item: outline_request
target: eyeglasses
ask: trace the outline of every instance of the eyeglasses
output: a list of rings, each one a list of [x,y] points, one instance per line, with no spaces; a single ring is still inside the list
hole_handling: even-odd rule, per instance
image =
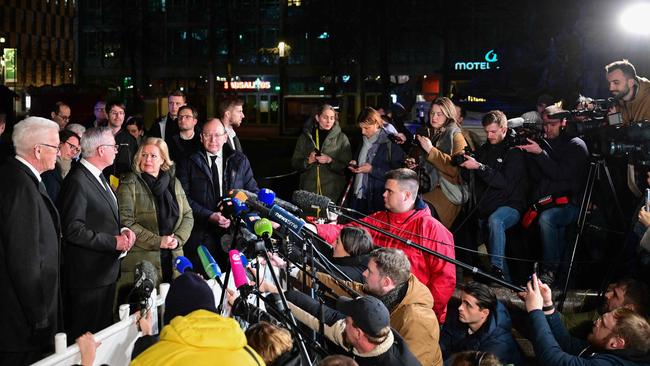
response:
[[[159,156],[155,154],[143,153],[142,152],[141,157],[142,159],[146,160],[147,158],[151,158],[153,160],[157,160],[158,157]]]
[[[192,115],[178,115],[178,119],[180,120],[187,119],[192,119],[195,117]]]
[[[113,116],[121,116],[125,115],[125,112],[123,111],[111,111],[109,114]]]
[[[57,113],[57,116],[60,118],[64,121],[69,121],[71,117],[72,116],[67,116],[61,115]]]
[[[36,144],[36,145],[49,147],[55,149],[57,153],[60,152],[60,147],[58,146],[51,145],[43,143],[38,143],[40,144]]]
[[[224,136],[228,133],[224,132],[223,134],[213,133],[215,134],[209,134],[203,133],[201,134],[204,139],[208,140],[212,139],[216,139],[220,137]]]
[[[119,145],[105,144],[101,144],[103,145],[99,145],[98,148],[101,147],[111,147],[113,148],[115,152],[117,152],[119,148]]]
[[[71,150],[75,152],[79,152],[80,151],[80,147],[70,143],[67,141],[64,143],[67,144],[70,148]]]

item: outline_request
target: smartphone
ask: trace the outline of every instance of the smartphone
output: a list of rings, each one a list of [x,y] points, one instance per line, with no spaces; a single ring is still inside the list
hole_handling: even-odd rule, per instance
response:
[[[650,188],[647,188],[645,191],[645,197],[646,201],[645,208],[647,212],[650,212]]]
[[[349,167],[356,169],[360,168],[359,167],[359,165],[357,164],[349,164]]]
[[[320,150],[316,148],[314,148],[315,155],[317,156],[321,156],[322,154]]]

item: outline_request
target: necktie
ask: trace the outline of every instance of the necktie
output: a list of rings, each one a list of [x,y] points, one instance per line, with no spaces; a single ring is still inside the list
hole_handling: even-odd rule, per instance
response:
[[[101,181],[104,188],[108,194],[112,199],[115,204],[117,203],[116,198],[113,193],[108,182],[103,174],[100,174],[99,176]]]
[[[212,172],[213,188],[215,196],[216,197],[221,197],[220,182],[220,177],[216,159],[218,159],[216,155],[210,157],[212,162],[211,170]]]
[[[239,140],[237,136],[234,136],[233,139],[234,146],[234,150],[241,152],[243,152],[243,150]]]

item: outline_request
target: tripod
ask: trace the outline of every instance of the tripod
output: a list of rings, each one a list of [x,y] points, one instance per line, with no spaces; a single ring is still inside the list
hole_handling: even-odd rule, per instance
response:
[[[587,177],[586,186],[582,197],[580,209],[576,224],[577,224],[578,232],[574,241],[563,290],[557,308],[561,312],[566,297],[576,252],[581,239],[583,235],[586,222],[587,213],[592,196],[595,183],[601,178],[601,174],[605,174],[610,191],[614,199],[616,210],[622,224],[624,216],[611,176],[607,163],[603,156],[599,154],[592,154]]]

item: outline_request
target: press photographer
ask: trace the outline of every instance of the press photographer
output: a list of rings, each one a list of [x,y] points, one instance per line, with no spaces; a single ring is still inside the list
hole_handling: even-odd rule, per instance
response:
[[[621,113],[624,125],[634,121],[650,120],[650,80],[637,76],[635,66],[624,58],[623,60],[613,62],[605,66],[610,93],[618,100],[615,111]]]
[[[502,111],[494,110],[484,115],[482,122],[487,138],[487,142],[480,146],[473,157],[464,154],[466,160],[460,166],[475,172],[477,179],[474,193],[479,197],[478,211],[480,227],[483,232],[489,232],[488,241],[488,247],[493,276],[510,281],[510,276],[507,264],[505,260],[506,230],[517,223],[526,207],[526,190],[527,184],[525,162],[525,154],[522,150],[514,148],[516,132],[508,127],[506,117]]]
[[[534,182],[533,195],[534,201],[532,206],[523,217],[523,226],[530,226],[537,218],[541,234],[544,266],[544,272],[541,277],[545,283],[553,284],[566,247],[565,228],[576,221],[579,212],[580,202],[586,179],[587,163],[589,155],[585,142],[579,137],[570,137],[564,134],[563,130],[566,125],[566,118],[558,119],[556,115],[565,111],[556,106],[548,106],[542,114],[543,121],[544,139],[538,142],[528,139],[529,144],[518,147],[529,153],[527,163],[530,180]]]

